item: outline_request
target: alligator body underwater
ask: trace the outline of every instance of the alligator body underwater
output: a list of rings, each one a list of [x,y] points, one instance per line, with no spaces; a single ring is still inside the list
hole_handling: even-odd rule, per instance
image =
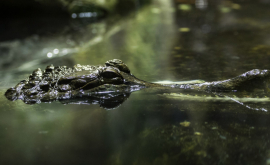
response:
[[[214,92],[224,92],[240,90],[250,90],[258,87],[268,91],[267,83],[269,76],[269,71],[256,69],[250,71],[231,79],[220,81],[208,82],[193,84],[179,84],[167,85],[147,82],[139,79],[132,75],[128,67],[121,60],[115,59],[107,61],[104,66],[98,66],[82,65],[78,64],[71,68],[64,66],[55,67],[52,65],[48,66],[43,72],[41,69],[36,69],[27,79],[20,82],[14,87],[8,89],[5,94],[8,99],[13,101],[18,99],[23,100],[26,104],[31,104],[43,102],[50,102],[55,100],[59,100],[64,103],[93,104],[97,103],[106,108],[112,108],[122,103],[132,92],[146,88],[175,89],[173,88],[190,90],[191,89],[199,91]]]

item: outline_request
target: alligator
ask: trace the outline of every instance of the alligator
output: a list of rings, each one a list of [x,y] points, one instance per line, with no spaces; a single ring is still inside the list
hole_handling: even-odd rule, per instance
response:
[[[147,88],[166,89],[177,89],[203,91],[210,93],[214,93],[216,96],[225,97],[219,93],[223,92],[249,91],[258,88],[263,89],[266,94],[268,91],[268,80],[270,76],[269,70],[264,70],[254,69],[238,76],[233,78],[221,81],[205,82],[201,83],[179,84],[170,84],[150,83],[135,77],[130,71],[127,65],[118,59],[108,60],[104,65],[92,66],[78,64],[71,68],[64,66],[59,66],[55,67],[52,65],[47,66],[45,70],[43,71],[39,68],[33,71],[28,78],[20,82],[14,87],[8,89],[5,93],[6,98],[12,101],[19,99],[28,104],[32,104],[44,102],[50,102],[58,100],[65,104],[73,103],[82,104],[99,104],[105,108],[114,108],[118,106],[127,99],[132,92]]]

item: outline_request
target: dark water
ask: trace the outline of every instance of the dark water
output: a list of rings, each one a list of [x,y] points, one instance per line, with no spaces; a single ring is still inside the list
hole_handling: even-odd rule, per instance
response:
[[[114,109],[107,110],[97,105],[84,105],[70,104],[64,105],[59,102],[45,103],[30,105],[25,104],[21,101],[8,101],[3,94],[6,90],[25,78],[35,69],[39,67],[43,69],[50,64],[72,66],[77,63],[94,65],[101,64],[111,59],[122,59],[129,67],[134,75],[149,82],[164,80],[177,81],[199,79],[209,81],[227,79],[252,69],[269,69],[270,51],[270,1],[264,1],[218,1],[183,1],[179,0],[174,3],[163,1],[156,1],[124,16],[112,16],[94,23],[86,19],[77,19],[59,20],[57,26],[51,25],[53,30],[47,29],[48,33],[29,33],[28,37],[17,39],[12,39],[0,42],[0,73],[1,77],[0,82],[0,164],[148,164],[270,164],[269,124],[269,101],[258,102],[254,101],[248,102],[243,105],[233,101],[210,101],[183,99],[176,97],[167,97],[161,93],[150,91],[140,91],[132,93],[122,105]],[[255,108],[264,108],[264,112]],[[167,91],[176,93],[180,91]],[[59,25],[62,20],[63,24]]]

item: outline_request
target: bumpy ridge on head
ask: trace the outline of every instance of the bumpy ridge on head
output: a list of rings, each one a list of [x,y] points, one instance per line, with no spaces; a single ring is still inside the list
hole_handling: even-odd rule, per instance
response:
[[[70,91],[75,90],[68,85],[60,85],[58,81],[64,79],[68,76],[74,73],[84,71],[90,71],[89,74],[93,71],[97,71],[98,76],[95,78],[99,79],[101,74],[110,74],[117,73],[113,71],[118,71],[120,75],[120,71],[127,73],[130,73],[130,71],[126,65],[121,60],[115,59],[114,60],[110,60],[106,62],[104,66],[98,66],[82,65],[78,64],[71,68],[64,66],[59,66],[55,67],[52,65],[47,66],[43,72],[40,68],[35,70],[30,74],[28,78],[20,82],[14,87],[11,88],[6,91],[5,96],[10,100],[15,100],[20,99],[27,103],[33,103],[45,101],[46,102],[58,99],[68,99],[72,97],[73,93]],[[76,89],[82,89],[81,87]],[[95,88],[94,92],[98,88]],[[86,85],[82,86],[83,87]],[[77,93],[79,92],[74,92]]]

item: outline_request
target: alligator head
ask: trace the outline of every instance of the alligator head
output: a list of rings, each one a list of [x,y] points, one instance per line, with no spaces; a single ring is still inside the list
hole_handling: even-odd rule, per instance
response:
[[[150,87],[157,87],[160,89],[176,88],[185,89],[194,89],[197,91],[205,91],[212,92],[223,91],[248,90],[258,88],[263,88],[269,90],[268,83],[270,78],[270,72],[267,70],[261,70],[255,69],[231,79],[220,81],[208,82],[196,84],[181,84],[165,85],[147,82],[139,79],[132,75],[128,67],[120,60],[115,59],[107,61],[104,66],[98,66],[82,65],[78,64],[71,68],[64,66],[55,67],[52,65],[48,66],[43,72],[41,69],[36,69],[27,79],[20,82],[14,87],[7,90],[5,95],[8,99],[13,101],[18,99],[23,100],[26,104],[31,104],[43,102],[49,102],[57,100],[65,104],[73,103],[84,104],[99,104],[103,107],[108,108],[113,108],[119,105],[128,98],[131,92]]]

